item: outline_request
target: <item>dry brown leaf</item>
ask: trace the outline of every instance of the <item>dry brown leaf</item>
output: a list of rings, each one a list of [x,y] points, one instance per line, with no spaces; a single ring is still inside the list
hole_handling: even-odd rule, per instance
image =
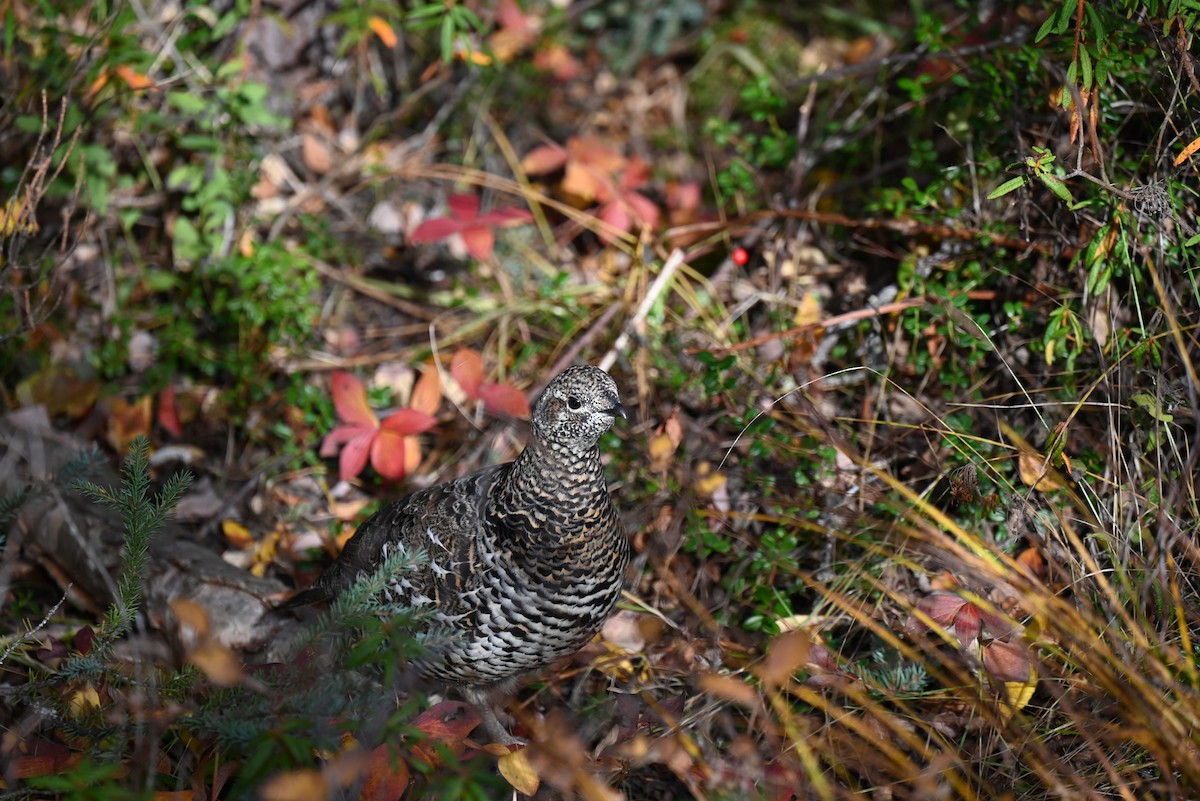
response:
[[[110,403],[110,412],[107,422],[106,440],[116,453],[126,453],[133,440],[139,436],[150,436],[153,418],[153,405],[151,395],[145,395],[132,404],[121,398],[114,398]]]
[[[1018,456],[1018,467],[1021,480],[1028,486],[1040,492],[1046,492],[1064,488],[1064,484],[1059,478],[1057,472],[1047,465],[1045,458],[1035,452],[1022,450]]]
[[[393,760],[389,754],[388,745],[380,745],[371,752],[366,779],[359,798],[369,801],[392,801],[403,797],[410,780],[409,769],[403,760]]]
[[[787,682],[798,668],[807,663],[811,645],[811,639],[805,630],[788,631],[774,638],[769,645],[765,659],[755,672],[766,686],[771,687],[782,685]]]
[[[702,690],[720,698],[731,701],[749,709],[758,709],[760,701],[757,691],[749,685],[731,676],[720,674],[711,673],[698,676],[698,685]]]
[[[310,132],[303,132],[302,137],[302,159],[305,165],[316,174],[323,175],[329,172],[333,166],[333,156],[330,148],[323,138]]]

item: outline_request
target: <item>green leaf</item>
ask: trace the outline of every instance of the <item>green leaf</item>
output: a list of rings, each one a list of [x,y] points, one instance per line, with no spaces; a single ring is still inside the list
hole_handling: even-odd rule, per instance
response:
[[[168,93],[166,98],[169,105],[185,113],[195,115],[204,111],[207,107],[207,102],[203,97],[187,92],[173,91]]]
[[[1025,185],[1027,178],[1024,176],[1019,176],[1004,183],[988,194],[987,199],[995,199],[1012,192]]]
[[[1079,58],[1080,62],[1080,69],[1082,76],[1082,89],[1091,89],[1093,77],[1092,59],[1087,46],[1080,48]]]
[[[1037,176],[1043,183],[1048,188],[1058,197],[1066,203],[1073,204],[1073,198],[1065,183],[1059,177],[1046,173],[1038,173]]]

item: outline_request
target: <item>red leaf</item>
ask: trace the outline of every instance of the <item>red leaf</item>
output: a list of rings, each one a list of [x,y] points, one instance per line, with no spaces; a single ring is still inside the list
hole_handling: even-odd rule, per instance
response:
[[[355,425],[340,425],[327,434],[318,453],[321,457],[326,458],[334,456],[340,448],[355,437],[367,433],[373,433],[376,429],[372,427],[367,427]]]
[[[402,479],[416,468],[420,460],[419,442],[413,437],[405,436],[394,431],[382,430],[371,444],[370,455],[371,464],[383,478],[395,481]]]
[[[159,394],[158,422],[164,429],[177,438],[183,436],[182,427],[180,422],[176,405],[176,393],[173,387],[168,386]]]
[[[85,626],[77,630],[74,641],[74,648],[81,654],[86,656],[90,653],[94,640],[95,634],[94,629],[90,626]]]
[[[450,209],[453,216],[465,222],[472,222],[478,217],[480,206],[480,200],[478,196],[466,194],[451,195],[447,200],[447,204]]]
[[[953,623],[960,609],[967,602],[953,593],[941,591],[936,591],[930,595],[919,600],[916,605],[916,609],[922,611],[931,618],[933,622],[945,628],[949,628]],[[912,633],[920,633],[928,630],[926,623],[914,614],[906,624],[906,628]]]
[[[412,408],[404,408],[397,411],[384,420],[381,425],[382,430],[401,435],[408,435],[420,433],[428,430],[434,426],[436,422],[434,418],[425,413]]]
[[[372,443],[379,433],[377,429],[364,430],[349,440],[342,449],[339,461],[339,476],[341,480],[347,481],[359,475],[366,465],[369,457]]]
[[[474,708],[464,702],[454,701],[443,701],[418,716],[414,722],[415,726],[433,739],[448,743],[462,742],[482,720]]]
[[[651,228],[657,227],[660,217],[660,211],[657,205],[648,198],[638,192],[630,192],[625,195],[624,199],[632,209],[633,216],[645,226]]]
[[[468,251],[476,259],[482,261],[490,257],[494,246],[494,233],[488,228],[481,225],[475,224],[462,228],[461,235]]]
[[[978,608],[974,604],[966,603],[960,609],[954,620],[955,633],[961,645],[966,645],[978,638],[982,628],[982,619]]]
[[[378,419],[368,403],[365,388],[361,381],[349,374],[341,371],[335,371],[332,376],[332,397],[339,417],[345,422],[371,428],[377,428],[379,424]]]
[[[480,387],[483,381],[483,365],[481,357],[473,351],[468,349],[460,349],[453,358],[451,365],[451,373],[465,393],[472,399],[480,399]]]
[[[465,224],[461,221],[445,217],[440,217],[424,221],[409,237],[410,243],[421,243],[438,241],[459,232]]]
[[[510,384],[484,384],[480,389],[480,396],[484,402],[486,408],[494,413],[500,413],[515,417],[525,418],[529,416],[530,410],[525,394]]]
[[[536,148],[525,156],[521,163],[522,168],[527,174],[535,176],[553,172],[561,168],[567,163],[568,157],[567,151],[557,145],[548,145]]]

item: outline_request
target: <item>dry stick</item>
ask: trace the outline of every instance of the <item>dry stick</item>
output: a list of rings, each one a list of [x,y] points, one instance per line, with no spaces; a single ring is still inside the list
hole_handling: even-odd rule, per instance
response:
[[[381,289],[375,287],[360,277],[352,275],[312,257],[307,260],[321,274],[336,281],[361,294],[397,309],[416,318],[430,322],[434,321],[441,315],[441,311],[433,311],[419,304],[399,298]]]
[[[603,370],[608,371],[615,361],[618,355],[626,349],[633,332],[643,323],[651,308],[668,285],[678,269],[685,262],[685,254],[681,249],[675,248],[667,259],[661,272],[652,284],[634,316],[629,320],[615,343],[598,365]]]

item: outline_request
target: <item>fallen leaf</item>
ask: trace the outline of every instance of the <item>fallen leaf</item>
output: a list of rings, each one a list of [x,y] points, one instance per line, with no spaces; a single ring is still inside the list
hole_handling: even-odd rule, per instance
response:
[[[188,660],[203,672],[214,684],[225,687],[235,685],[242,679],[242,667],[233,652],[227,647],[213,640],[200,643],[188,656]]]
[[[525,394],[515,387],[506,383],[498,384],[485,384],[480,387],[480,397],[489,411],[519,418],[527,418],[531,412]]]
[[[450,373],[469,398],[478,399],[479,391],[484,379],[482,359],[479,354],[469,349],[461,349],[453,356]]]
[[[110,400],[105,439],[116,453],[125,453],[134,439],[140,436],[150,437],[152,422],[152,398],[147,394],[131,404],[119,397]]]
[[[1034,452],[1022,450],[1018,456],[1018,469],[1021,480],[1028,486],[1039,492],[1047,492],[1064,488],[1065,484],[1061,481],[1057,471],[1050,467],[1042,456]]]
[[[239,522],[232,520],[226,520],[221,523],[222,532],[229,544],[237,548],[248,548],[255,544],[255,540],[248,529]]]
[[[191,629],[198,638],[203,639],[209,636],[211,629],[210,621],[207,611],[200,604],[188,599],[180,597],[171,601],[170,607],[175,617],[180,624]]]
[[[407,765],[403,760],[393,759],[389,753],[389,747],[385,744],[376,747],[371,753],[363,786],[359,798],[369,801],[393,801],[403,797],[410,781],[411,776]]]
[[[396,48],[398,39],[391,25],[378,16],[371,16],[368,20],[368,25],[385,46],[389,48]]]
[[[320,772],[313,770],[301,770],[279,774],[266,781],[259,789],[259,796],[266,801],[324,801],[328,796],[327,781]]]
[[[797,669],[807,663],[811,646],[811,639],[806,631],[796,630],[776,636],[769,644],[766,657],[754,672],[767,687],[775,687],[786,683]]]
[[[497,762],[497,766],[500,773],[516,791],[531,797],[537,793],[540,782],[539,776],[528,758],[526,749],[520,749],[501,756]]]
[[[715,696],[734,702],[748,709],[756,709],[761,705],[758,693],[753,687],[731,676],[721,674],[709,673],[698,676],[697,682],[700,689]]]

